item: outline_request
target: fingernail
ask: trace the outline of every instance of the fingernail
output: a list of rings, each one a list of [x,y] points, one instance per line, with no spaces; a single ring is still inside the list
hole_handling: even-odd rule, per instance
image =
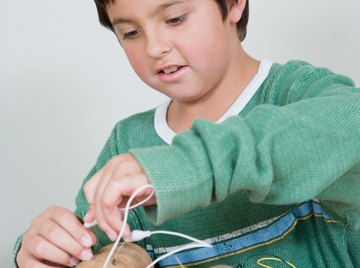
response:
[[[83,218],[84,222],[85,220],[86,222],[89,217],[89,211],[88,211]]]
[[[83,246],[88,248],[89,246],[90,248],[92,244],[92,240],[90,236],[88,235],[83,235],[81,238],[81,243]]]
[[[127,223],[124,231],[124,235],[126,236],[130,236],[131,232],[130,228],[128,224]]]
[[[93,257],[92,251],[89,249],[85,249],[87,250],[83,250],[81,253],[81,260],[86,261],[88,261],[92,259]]]
[[[71,267],[73,267],[80,263],[80,262],[81,261],[76,258],[72,257],[70,260],[69,265]]]
[[[94,227],[97,223],[95,219],[94,221],[90,222],[84,222],[84,227],[86,228],[90,228]]]
[[[108,233],[107,231],[107,235],[111,241],[115,241],[116,240],[118,235],[114,232],[113,231],[109,231]]]

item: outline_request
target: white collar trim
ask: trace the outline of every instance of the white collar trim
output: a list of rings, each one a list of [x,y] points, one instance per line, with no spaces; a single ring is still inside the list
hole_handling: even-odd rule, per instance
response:
[[[218,123],[222,122],[231,116],[235,116],[239,114],[248,103],[254,95],[268,75],[271,67],[273,63],[267,60],[262,60],[257,73],[250,82],[239,97],[223,115],[217,122]],[[161,105],[156,109],[154,119],[154,126],[157,133],[167,144],[171,144],[173,139],[177,134],[169,126],[166,119],[168,106],[172,100],[168,99]]]

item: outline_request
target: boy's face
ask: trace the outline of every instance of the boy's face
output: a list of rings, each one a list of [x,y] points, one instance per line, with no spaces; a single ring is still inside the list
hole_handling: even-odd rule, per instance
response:
[[[113,24],[117,36],[133,68],[137,74],[146,84],[176,100],[183,102],[195,101],[199,100],[211,91],[220,88],[231,65],[232,54],[235,47],[240,46],[236,30],[236,14],[232,14],[231,9],[227,19],[223,21],[218,5],[214,0],[153,0],[149,1],[139,0],[116,0],[116,2],[107,6],[108,15]]]

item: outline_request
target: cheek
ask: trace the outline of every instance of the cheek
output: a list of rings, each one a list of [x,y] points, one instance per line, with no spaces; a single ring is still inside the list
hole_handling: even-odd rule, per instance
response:
[[[187,36],[186,41],[180,41],[182,45],[182,51],[186,51],[187,58],[196,60],[197,64],[201,64],[203,67],[212,68],[207,65],[211,64],[215,64],[220,60],[222,60],[227,51],[227,47],[226,46],[228,37],[225,30],[221,25],[216,24],[212,25],[209,25],[209,27],[196,29],[195,26],[192,30],[191,34]],[[214,30],[209,31],[210,27]]]
[[[126,55],[130,64],[135,72],[142,80],[146,81],[147,67],[148,69],[144,55],[138,52],[141,50],[125,50]]]
[[[223,42],[219,42],[219,40],[213,41],[209,38],[205,44],[201,42],[194,43],[189,52],[187,53],[191,54],[193,60],[192,64],[201,70],[208,72],[212,72],[221,69],[224,59],[226,56],[226,51],[227,49]],[[204,40],[206,39],[201,39]]]

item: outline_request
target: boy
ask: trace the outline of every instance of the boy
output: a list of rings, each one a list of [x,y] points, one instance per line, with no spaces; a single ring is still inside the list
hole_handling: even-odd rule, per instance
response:
[[[360,201],[358,191],[360,184],[360,92],[348,78],[334,74],[326,69],[316,68],[304,62],[292,61],[284,65],[255,60],[244,51],[239,43],[246,36],[247,0],[158,0],[150,1],[134,0],[96,1],[100,21],[114,31],[134,70],[145,83],[168,96],[172,100],[155,109],[133,116],[118,123],[78,195],[76,217],[64,208],[52,207],[36,218],[15,249],[18,267],[57,267],[70,266],[92,257],[91,245],[97,250],[115,239],[122,225],[120,208],[124,205],[134,191],[147,184],[153,184],[155,195],[143,208],[134,209],[129,216],[129,226],[124,237],[129,237],[129,229],[157,230],[162,229],[181,232],[213,244],[211,249],[195,249],[179,253],[160,262],[161,267],[179,266],[179,260],[184,266],[208,267],[219,263],[239,267],[359,267]],[[188,242],[178,238],[156,235],[138,242],[154,258]],[[97,221],[96,235],[83,227],[78,218],[86,222]],[[138,196],[139,201],[151,192],[145,191]]]

